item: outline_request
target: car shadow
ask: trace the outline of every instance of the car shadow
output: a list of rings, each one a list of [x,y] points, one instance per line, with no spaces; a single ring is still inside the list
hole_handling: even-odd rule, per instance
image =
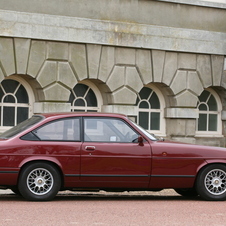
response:
[[[191,201],[202,201],[202,200],[199,196],[197,197],[186,197],[176,194],[169,194],[169,195],[164,193],[162,194],[158,192],[157,193],[153,192],[134,192],[136,193],[130,192],[121,192],[117,193],[109,192],[73,192],[68,191],[64,192],[59,192],[56,197],[51,202],[68,201],[109,201],[135,201],[133,200],[142,201],[186,201],[184,200]],[[22,196],[14,194],[15,193],[11,193],[9,194],[0,194],[0,201],[27,201]]]
[[[142,194],[121,194],[123,193],[115,194],[107,194],[109,193],[103,194],[94,194],[87,193],[83,194],[66,194],[68,195],[62,194],[58,194],[53,201],[87,201],[85,200],[92,201],[108,201],[106,200],[115,201],[135,201],[133,200],[142,201],[161,201],[159,200],[166,201],[174,201],[195,200],[199,201],[202,200],[198,197],[185,197],[178,195],[166,195]]]

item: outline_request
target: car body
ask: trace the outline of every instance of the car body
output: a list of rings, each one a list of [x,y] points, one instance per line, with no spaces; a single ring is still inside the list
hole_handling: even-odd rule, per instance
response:
[[[226,148],[202,146],[165,141],[157,138],[134,123],[125,115],[109,113],[78,112],[74,113],[52,113],[36,115],[3,133],[0,138],[0,189],[11,189],[29,200],[40,201],[53,199],[60,190],[95,190],[116,191],[159,190],[167,188],[173,188],[180,194],[186,196],[195,196],[199,195],[206,200],[226,200]]]

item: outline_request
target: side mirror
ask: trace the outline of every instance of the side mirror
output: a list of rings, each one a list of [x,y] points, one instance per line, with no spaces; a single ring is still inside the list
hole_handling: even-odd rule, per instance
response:
[[[141,136],[138,137],[138,142],[140,146],[141,146],[145,145],[143,143],[143,137]]]

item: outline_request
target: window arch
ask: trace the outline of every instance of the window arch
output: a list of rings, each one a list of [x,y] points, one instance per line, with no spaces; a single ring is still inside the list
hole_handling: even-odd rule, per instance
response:
[[[10,127],[14,126],[30,117],[32,114],[32,107],[31,103],[34,101],[33,94],[31,91],[31,89],[27,83],[21,79],[14,77],[16,76],[12,76],[0,82],[0,131],[4,131]]]
[[[164,130],[165,124],[163,119],[163,115],[164,103],[163,98],[159,91],[153,89],[148,87],[143,87],[137,96],[136,104],[138,108],[137,123],[147,130],[160,135],[164,135]]]
[[[71,94],[69,98],[69,102],[71,103],[71,111],[81,111],[92,112],[96,112],[100,111],[101,101],[101,96],[99,92],[95,86],[88,83],[79,83],[75,85],[75,87],[71,90]]]
[[[199,112],[199,116],[197,120],[196,127],[197,134],[208,135],[217,134],[221,134],[221,127],[222,129],[221,123],[221,119],[220,114],[222,109],[222,105],[221,104],[220,99],[217,94],[217,93],[210,89],[206,89],[202,93],[198,98],[197,108]]]

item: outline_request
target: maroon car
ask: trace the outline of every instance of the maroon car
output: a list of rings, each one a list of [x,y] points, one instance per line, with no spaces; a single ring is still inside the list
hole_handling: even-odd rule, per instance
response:
[[[180,194],[186,196],[200,196],[206,200],[226,200],[226,150],[221,148],[183,144],[159,140],[134,123],[124,115],[101,113],[79,113],[53,113],[36,115],[2,134],[0,138],[0,189],[9,189],[29,200],[52,200],[60,190],[81,190],[130,191],[146,190],[155,191],[167,188],[173,188]]]

